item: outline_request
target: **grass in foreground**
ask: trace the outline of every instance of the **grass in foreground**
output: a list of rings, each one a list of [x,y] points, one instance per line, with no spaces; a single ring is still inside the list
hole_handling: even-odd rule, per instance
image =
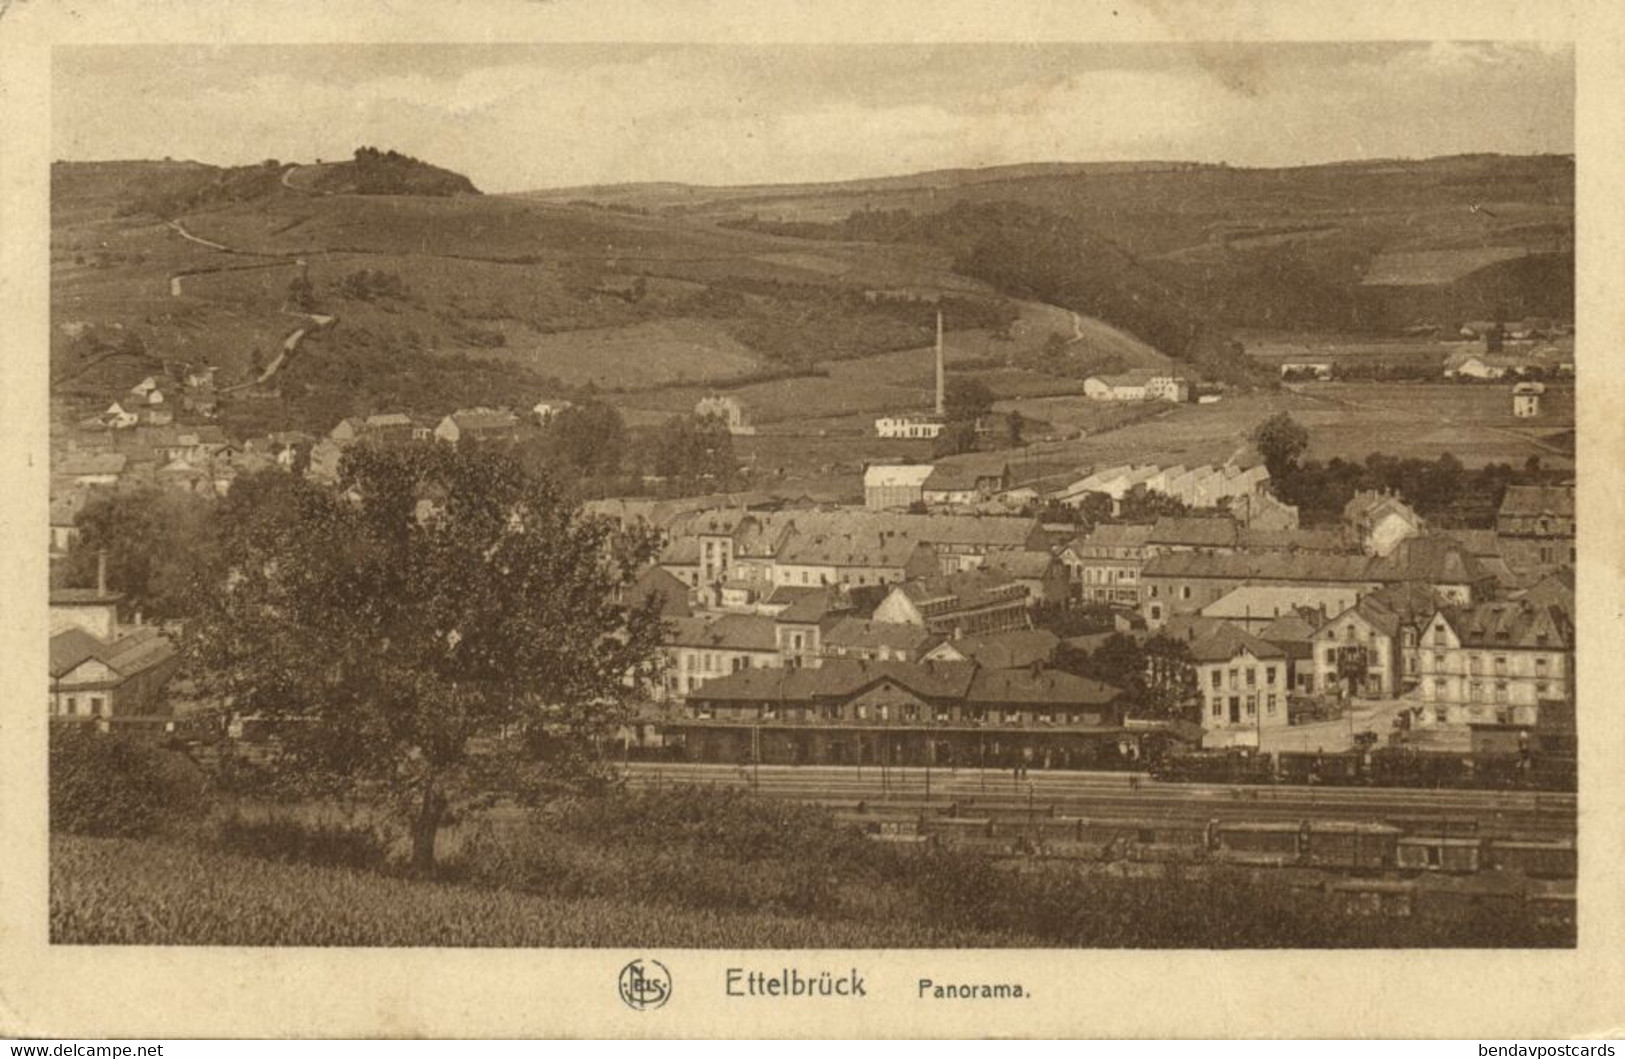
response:
[[[938,930],[912,924],[852,923],[770,913],[684,909],[621,898],[544,896],[450,884],[416,882],[359,871],[275,863],[154,840],[102,839],[57,835],[51,845],[51,940],[58,944],[259,945],[304,946],[828,948],[975,947],[1021,944],[1019,940],[972,931]]]

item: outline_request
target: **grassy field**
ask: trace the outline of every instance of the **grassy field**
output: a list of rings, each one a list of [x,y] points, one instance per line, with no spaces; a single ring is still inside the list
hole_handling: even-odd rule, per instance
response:
[[[56,836],[51,847],[51,941],[59,944],[525,947],[788,948],[877,948],[1012,945],[1020,940],[983,932],[933,929],[915,924],[844,923],[806,916],[682,908],[622,898],[542,896],[454,884],[415,882],[354,870],[273,863],[157,841]]]
[[[764,362],[713,321],[676,318],[614,328],[592,329],[541,335],[522,323],[504,322],[500,328],[508,339],[506,347],[473,353],[480,358],[520,365],[575,385],[592,384],[600,389],[692,384],[696,381],[728,381],[762,369]]]
[[[1082,398],[1007,402],[1031,418],[1057,424],[1078,423],[1097,432],[1076,440],[1034,443],[1026,453],[1030,458],[1073,462],[1081,468],[1124,463],[1204,463],[1257,458],[1248,439],[1255,426],[1276,413],[1287,412],[1309,430],[1310,442],[1306,458],[1362,460],[1373,451],[1432,459],[1449,452],[1470,468],[1497,461],[1521,466],[1530,456],[1538,456],[1548,468],[1573,466],[1573,387],[1549,387],[1542,417],[1531,420],[1512,417],[1509,387],[1499,385],[1336,383],[1301,385],[1276,392],[1229,395],[1216,404],[1135,408],[1140,417],[1117,427],[1096,417],[1107,415]],[[966,457],[974,466],[991,465],[1010,457],[1008,452]]]
[[[1277,369],[1282,363],[1297,362],[1420,364],[1441,366],[1454,353],[1482,351],[1482,343],[1447,336],[1415,338],[1392,338],[1315,333],[1260,332],[1244,331],[1237,334],[1250,358]],[[1562,336],[1534,344],[1541,347],[1550,346],[1572,353],[1575,344],[1572,336]],[[1509,351],[1517,350],[1519,343],[1510,343]]]

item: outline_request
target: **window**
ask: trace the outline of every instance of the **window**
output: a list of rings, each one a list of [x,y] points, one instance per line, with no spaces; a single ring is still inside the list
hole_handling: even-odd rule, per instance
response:
[[[1248,695],[1246,698],[1246,716],[1250,718],[1256,716],[1257,703],[1258,699],[1257,695]]]
[[[1277,683],[1278,671],[1277,667],[1273,666],[1269,666],[1265,668],[1266,676],[1266,683],[1272,687]]]
[[[68,715],[76,715],[78,711],[78,700],[77,696],[68,696],[67,701],[67,707],[66,711]]]
[[[1549,696],[1550,692],[1550,683],[1542,681],[1537,684],[1537,695],[1541,698],[1545,698]]]
[[[1216,718],[1222,717],[1223,708],[1222,706],[1222,702],[1216,699],[1213,704],[1212,709],[1212,715]]]
[[[1256,687],[1257,683],[1257,672],[1256,667],[1249,666],[1245,672],[1246,683],[1248,687]]]
[[[1238,686],[1238,670],[1232,667],[1228,673],[1228,686],[1233,689]]]
[[[1507,700],[1507,683],[1504,681],[1497,681],[1495,687],[1495,702],[1504,704]]]
[[[868,717],[868,707],[860,703],[856,708],[856,715],[858,720],[866,720]]]
[[[1220,688],[1222,685],[1222,672],[1216,668],[1211,673],[1211,686],[1214,688]]]
[[[1192,593],[1189,585],[1182,585],[1180,591],[1182,600],[1190,600]]]
[[[1271,692],[1267,697],[1266,707],[1268,716],[1275,716],[1277,708],[1277,695]]]

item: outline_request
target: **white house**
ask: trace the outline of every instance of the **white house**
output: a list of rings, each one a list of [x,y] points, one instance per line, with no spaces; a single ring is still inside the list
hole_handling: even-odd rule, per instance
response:
[[[106,426],[112,429],[126,429],[136,426],[139,420],[138,413],[125,410],[119,402],[115,402],[100,416],[100,421]]]
[[[1514,386],[1512,393],[1512,411],[1514,416],[1522,418],[1537,417],[1540,412],[1540,400],[1545,391],[1544,385],[1538,382],[1521,382]]]
[[[1151,378],[1150,374],[1145,372],[1130,372],[1110,375],[1092,376],[1084,381],[1084,394],[1092,400],[1103,401],[1142,401],[1148,398],[1148,388]]]
[[[538,422],[544,424],[564,410],[572,406],[572,403],[566,400],[543,400],[535,404],[532,409],[532,413]]]
[[[942,419],[928,415],[899,415],[876,418],[875,425],[877,436],[884,438],[923,439],[936,439],[945,428],[945,423]]]

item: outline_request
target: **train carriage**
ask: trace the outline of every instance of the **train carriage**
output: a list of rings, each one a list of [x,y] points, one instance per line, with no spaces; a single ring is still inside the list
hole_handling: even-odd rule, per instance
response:
[[[1212,845],[1215,859],[1228,863],[1262,866],[1284,866],[1297,864],[1304,825],[1298,822],[1256,822],[1234,821],[1216,823],[1212,829]]]
[[[1301,834],[1300,863],[1306,866],[1342,870],[1377,872],[1393,867],[1397,859],[1397,848],[1401,833],[1398,828],[1382,823],[1342,822],[1311,822]]]
[[[1454,874],[1467,874],[1479,871],[1482,865],[1483,840],[1478,838],[1408,835],[1398,839],[1396,866],[1403,871]]]
[[[1517,872],[1533,878],[1574,879],[1577,873],[1577,850],[1573,840],[1525,840],[1497,839],[1489,843],[1487,854],[1488,867],[1499,870]]]

